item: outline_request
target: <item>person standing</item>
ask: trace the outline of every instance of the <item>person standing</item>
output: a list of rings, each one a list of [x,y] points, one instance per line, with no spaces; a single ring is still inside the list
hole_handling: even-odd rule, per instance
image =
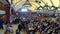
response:
[[[2,19],[0,17],[0,26],[3,30],[4,28],[3,27],[3,23],[4,23]]]
[[[19,31],[23,30],[22,29],[22,24],[20,22],[18,26]]]
[[[16,34],[20,34],[20,33],[19,29],[16,29]]]

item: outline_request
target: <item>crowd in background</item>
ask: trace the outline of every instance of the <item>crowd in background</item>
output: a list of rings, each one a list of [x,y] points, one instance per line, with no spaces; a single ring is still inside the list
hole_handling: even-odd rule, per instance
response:
[[[27,18],[29,17],[24,18],[24,17],[21,19],[17,19],[17,22],[15,23],[18,23],[18,27],[15,32],[17,34],[22,34],[20,33],[23,29],[23,32],[26,32],[28,34],[36,34],[37,31],[38,33],[39,34],[58,34],[60,31],[60,18],[54,19],[49,20],[51,21],[43,20],[39,20],[37,17],[33,19],[34,18]],[[13,25],[8,23],[6,26],[6,32],[5,30],[4,34],[13,34],[14,32],[12,26]],[[2,22],[4,22],[0,20],[1,22],[0,23],[1,23],[0,28],[2,25],[2,30],[3,28],[3,23]],[[7,32],[9,33],[6,33]]]
[[[24,31],[28,34],[36,34],[37,31],[38,33],[39,34],[58,34],[60,31],[59,32],[60,28],[60,18],[54,19],[53,18],[49,21],[45,20],[40,20],[36,17],[35,19],[31,19],[25,18],[19,19],[19,20],[18,24],[19,23],[18,27],[16,31],[16,33],[18,33],[23,30],[22,29],[24,30],[22,31]],[[19,32],[17,32],[17,31],[18,31]]]

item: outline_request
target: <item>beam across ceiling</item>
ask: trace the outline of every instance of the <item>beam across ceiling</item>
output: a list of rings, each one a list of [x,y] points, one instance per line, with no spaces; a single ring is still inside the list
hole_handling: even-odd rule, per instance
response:
[[[3,5],[4,4],[0,2],[0,8],[1,10],[5,10],[7,8]]]

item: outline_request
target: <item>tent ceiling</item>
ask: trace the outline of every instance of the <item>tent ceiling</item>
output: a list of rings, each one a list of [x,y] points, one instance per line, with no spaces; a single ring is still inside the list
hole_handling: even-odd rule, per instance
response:
[[[5,7],[1,2],[0,5],[0,10],[5,10],[6,9],[6,5]]]
[[[4,4],[5,5],[10,4],[6,1],[8,0],[0,0],[0,2]]]
[[[9,4],[7,0],[0,0],[0,10],[6,10],[7,8],[8,6],[9,8]]]
[[[35,11],[35,9],[36,9],[40,6],[44,7],[47,2],[47,5],[51,7],[54,3],[55,8],[56,7],[60,7],[59,6],[60,1],[58,0],[52,0],[53,4],[52,4],[50,0],[44,0],[40,1],[42,0],[37,0],[39,2],[35,2],[36,0],[28,0],[31,5],[31,6],[27,8],[33,11]],[[12,4],[13,2],[14,9],[18,10],[19,9],[25,4],[27,0],[12,0]]]

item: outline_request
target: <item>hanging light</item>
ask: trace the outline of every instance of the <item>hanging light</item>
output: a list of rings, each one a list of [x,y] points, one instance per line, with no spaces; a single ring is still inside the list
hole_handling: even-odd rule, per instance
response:
[[[52,7],[51,9],[53,10],[55,8]]]
[[[58,7],[52,6],[51,9],[53,7],[54,9],[52,10],[57,10],[58,8]]]
[[[28,12],[27,8],[23,8],[22,7],[21,12]]]

